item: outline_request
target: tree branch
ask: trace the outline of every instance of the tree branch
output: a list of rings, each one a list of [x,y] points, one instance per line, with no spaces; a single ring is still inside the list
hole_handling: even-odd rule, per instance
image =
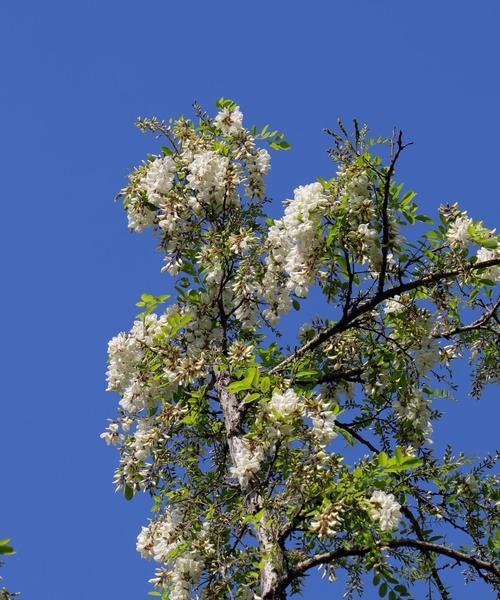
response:
[[[390,228],[388,211],[388,207],[390,192],[390,185],[394,172],[396,163],[401,153],[410,143],[404,145],[402,141],[402,131],[400,130],[398,135],[397,144],[397,150],[392,157],[387,173],[385,175],[382,214],[383,227],[381,248],[382,250],[382,263],[378,283],[378,292],[379,294],[383,292],[387,268],[387,261],[389,246],[389,232]]]
[[[494,317],[500,304],[500,300],[497,300],[493,307],[489,311],[485,312],[482,316],[475,321],[467,325],[459,326],[453,329],[440,333],[435,334],[434,337],[439,338],[449,338],[459,333],[463,333],[475,330],[480,328],[488,322],[488,321]]]
[[[479,570],[484,570],[492,574],[496,577],[500,577],[500,571],[494,564],[442,545],[420,540],[416,540],[408,538],[402,538],[379,543],[380,546],[391,549],[408,548],[412,548],[427,553],[431,552],[454,559],[458,562],[470,565]],[[333,562],[340,559],[356,556],[363,557],[372,551],[373,547],[358,548],[342,548],[323,553],[318,554],[299,563],[289,571],[287,578],[283,581],[281,585],[287,587],[293,580],[302,575],[312,567]]]
[[[372,310],[382,302],[395,296],[412,290],[421,287],[429,286],[441,280],[456,276],[463,272],[463,269],[455,269],[448,271],[434,273],[414,281],[398,285],[376,294],[373,298],[362,303],[341,318],[338,322],[319,333],[313,338],[301,347],[297,349],[277,365],[271,369],[270,373],[273,374],[279,372],[287,365],[307,352],[316,348],[322,344],[332,336],[349,328],[356,319]],[[476,270],[500,265],[500,258],[472,264],[468,267],[472,270]]]

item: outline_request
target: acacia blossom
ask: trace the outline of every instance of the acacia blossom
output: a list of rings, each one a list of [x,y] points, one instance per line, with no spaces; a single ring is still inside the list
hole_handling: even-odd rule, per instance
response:
[[[370,513],[373,519],[378,521],[380,529],[383,531],[389,531],[398,527],[401,517],[401,506],[395,499],[394,494],[387,494],[380,490],[375,490],[369,500],[370,505]]]
[[[477,258],[478,262],[483,262],[492,260],[500,258],[500,253],[498,249],[494,250],[490,250],[482,247],[477,250]],[[485,270],[485,277],[491,279],[496,282],[500,282],[500,266],[496,266],[490,267]]]
[[[471,239],[471,235],[469,229],[473,223],[472,219],[468,218],[466,211],[456,218],[454,222],[449,227],[446,233],[446,236],[451,246],[465,248]]]
[[[214,119],[214,125],[222,130],[224,134],[231,136],[237,136],[243,129],[243,115],[238,105],[233,108],[226,107],[219,111],[219,112]]]
[[[287,389],[284,393],[274,392],[269,403],[268,407],[271,413],[274,411],[284,418],[287,418],[293,415],[296,411],[298,407],[300,398],[297,395],[293,389]]]
[[[167,194],[173,187],[173,181],[176,174],[176,164],[174,159],[170,156],[162,156],[155,159],[148,164],[144,175],[139,182],[139,186],[146,194],[149,202],[155,205],[159,205],[162,199],[163,195]]]
[[[182,522],[181,514],[174,510],[168,510],[159,521],[152,522],[146,527],[142,527],[137,539],[136,548],[143,558],[152,559],[159,563],[168,563],[169,555],[184,543],[184,539],[179,533],[179,527]],[[171,570],[171,585],[170,598],[176,600],[191,600],[192,584],[197,582],[200,578],[204,562],[198,552],[188,550],[183,552],[174,560]],[[157,577],[152,582],[156,585],[163,585],[162,569],[160,570]]]
[[[155,224],[157,217],[156,212],[150,209],[138,196],[129,198],[127,205],[127,210],[128,226],[130,230],[140,233],[145,229],[151,227]]]
[[[331,440],[335,438],[337,435],[335,428],[336,414],[330,410],[328,402],[321,400],[321,396],[318,396],[317,400],[319,401],[318,408],[319,408],[318,412],[313,413],[310,415],[312,423],[312,434],[321,446],[325,446],[329,444]]]
[[[304,186],[300,186],[294,190],[294,198],[286,202],[284,218],[275,221],[268,233],[269,254],[267,258],[267,268],[262,285],[264,295],[270,306],[265,316],[274,322],[279,314],[288,311],[291,305],[289,293],[294,293],[300,297],[305,297],[316,276],[317,268],[317,256],[321,243],[321,236],[319,230],[319,219],[315,213],[326,201],[321,183],[314,183]]]
[[[187,179],[191,188],[200,193],[202,197],[206,199],[216,197],[220,204],[222,201],[221,194],[223,194],[225,186],[225,179],[229,163],[229,159],[212,150],[208,150],[194,155],[192,161],[189,166],[189,172]]]
[[[245,186],[245,192],[249,198],[250,197],[254,196],[258,198],[263,198],[265,191],[264,178],[268,173],[270,169],[271,158],[269,152],[265,149],[261,148],[251,153],[247,161],[247,170],[248,174]]]
[[[254,445],[253,447],[248,440],[238,438],[235,442],[235,451],[233,455],[234,463],[230,471],[231,476],[237,478],[242,488],[246,488],[254,474],[259,470],[263,455],[264,450],[262,446]]]
[[[398,399],[394,404],[394,409],[397,416],[401,421],[409,423],[415,430],[415,441],[419,441],[424,437],[427,444],[432,443],[431,437],[433,429],[431,419],[430,402],[425,398],[420,390],[412,389],[409,393]]]

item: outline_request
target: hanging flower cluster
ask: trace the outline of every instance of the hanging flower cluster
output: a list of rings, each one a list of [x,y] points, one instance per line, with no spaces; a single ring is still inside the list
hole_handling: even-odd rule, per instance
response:
[[[315,213],[326,201],[321,184],[314,183],[294,189],[294,199],[287,201],[284,217],[274,222],[268,233],[269,254],[266,274],[263,281],[264,296],[270,306],[265,316],[272,322],[276,322],[280,314],[287,312],[291,306],[290,292],[304,298],[317,275],[319,250],[321,245],[322,237],[319,227],[320,219]]]
[[[376,490],[369,499],[370,507],[370,511],[373,519],[377,521],[381,530],[386,531],[394,529],[398,527],[401,518],[400,505],[395,499],[393,494],[387,494],[380,490]]]

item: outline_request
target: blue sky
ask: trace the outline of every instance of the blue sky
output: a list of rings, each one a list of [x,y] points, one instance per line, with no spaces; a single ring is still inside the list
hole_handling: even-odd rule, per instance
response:
[[[131,126],[138,115],[174,116],[188,112],[195,98],[209,109],[220,95],[237,99],[249,122],[268,123],[285,132],[294,150],[276,155],[267,188],[278,204],[297,185],[332,175],[323,127],[333,127],[337,116],[368,122],[373,132],[385,134],[396,124],[416,143],[405,155],[398,177],[418,192],[421,205],[431,215],[442,201],[458,202],[474,217],[496,226],[499,120],[500,5],[497,0],[404,2],[400,0],[314,1],[192,2],[93,0],[15,0],[0,7],[0,48],[2,56],[0,142],[4,229],[1,236],[2,370],[0,535],[12,537],[18,552],[2,571],[10,587],[32,600],[145,599],[152,565],[140,559],[134,549],[135,535],[148,515],[148,503],[140,498],[128,503],[114,493],[111,481],[117,455],[98,439],[108,416],[113,416],[117,399],[104,391],[106,340],[130,325],[140,293],[168,291],[170,285],[150,235],[133,236],[127,232],[125,216],[113,199],[130,168],[158,145]],[[493,389],[478,403],[467,397],[464,374],[457,379],[465,385],[461,403],[449,405],[446,426],[436,427],[439,445],[449,441],[470,452],[486,452],[494,447]],[[340,595],[312,575],[305,598],[323,599]],[[453,575],[453,598],[491,597],[481,586],[464,589],[460,578]],[[378,597],[369,590],[364,598]]]

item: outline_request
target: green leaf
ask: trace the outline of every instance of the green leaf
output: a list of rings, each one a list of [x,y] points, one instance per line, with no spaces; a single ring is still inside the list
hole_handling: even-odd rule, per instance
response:
[[[426,223],[433,224],[433,219],[428,216],[424,215],[416,215],[416,220]]]
[[[233,382],[228,385],[228,390],[232,392],[238,392],[247,390],[252,388],[254,384],[256,385],[258,381],[260,376],[259,371],[257,367],[248,368],[244,379],[239,381]]]
[[[378,454],[378,464],[383,467],[387,465],[388,463],[388,458],[387,454],[383,451]]]
[[[265,377],[263,377],[260,382],[260,388],[263,393],[267,393],[269,391],[271,382],[270,378],[267,376]]]
[[[299,380],[304,379],[308,379],[312,377],[316,377],[319,375],[319,371],[314,369],[310,369],[306,370],[302,370],[295,375],[295,379]]]
[[[291,148],[291,144],[284,140],[280,141],[279,141],[283,135],[284,134],[281,134],[276,137],[274,141],[269,142],[270,147],[275,150],[288,150]]]
[[[134,496],[134,491],[132,487],[127,484],[126,483],[124,490],[124,496],[126,500],[130,501]]]
[[[5,538],[0,540],[0,555],[10,555],[15,554],[15,549],[7,543],[10,542],[10,538]]]
[[[423,462],[422,460],[416,457],[405,457],[402,462],[402,465],[407,469],[415,468],[420,466],[424,463]]]
[[[381,597],[385,597],[386,593],[387,595],[388,586],[386,582],[383,582],[379,588],[378,593],[380,598]]]
[[[257,392],[258,393],[252,393],[245,397],[244,402],[246,404],[248,404],[252,402],[261,396],[261,394]]]
[[[408,191],[403,197],[401,201],[401,205],[404,206],[408,205],[416,195],[416,192],[412,191]]]
[[[496,249],[498,245],[497,239],[493,238],[476,238],[474,241],[479,245],[485,248],[490,249]]]

